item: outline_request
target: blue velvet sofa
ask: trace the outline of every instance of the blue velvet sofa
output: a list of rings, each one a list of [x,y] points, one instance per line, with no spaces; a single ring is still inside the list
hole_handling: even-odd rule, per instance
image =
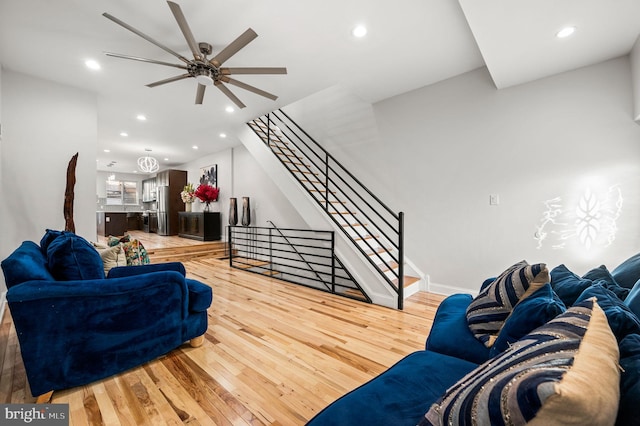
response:
[[[492,346],[484,345],[469,327],[471,306],[496,279],[489,279],[483,283],[476,298],[469,294],[455,294],[445,298],[439,307],[423,350],[409,354],[380,375],[341,397],[322,410],[306,424],[311,426],[370,425],[390,425],[471,424],[488,425],[528,423],[504,415],[503,388],[497,392],[492,391],[486,399],[459,398],[457,403],[451,403],[456,393],[479,394],[491,386],[499,387],[502,378],[487,372],[502,362],[510,366],[503,371],[516,367],[512,359],[525,353],[526,342],[537,339],[536,334],[564,320],[571,321],[591,302],[590,309],[604,312],[605,333],[609,333],[609,349],[616,357],[609,360],[610,371],[620,376],[608,377],[614,386],[608,392],[613,401],[607,404],[601,400],[589,401],[597,382],[588,371],[587,384],[580,391],[587,399],[580,402],[606,414],[606,423],[600,419],[587,422],[570,417],[557,416],[555,421],[546,424],[593,424],[640,425],[640,275],[640,254],[625,261],[611,273],[603,265],[580,277],[562,264],[550,271],[549,278],[525,298],[518,301],[508,314]],[[538,407],[539,388],[530,394],[518,389],[517,399],[526,412],[528,405]],[[547,367],[557,362],[543,344],[537,341],[539,356],[553,358],[545,361]],[[589,353],[583,346],[567,359],[567,369],[571,369],[578,353]],[[496,417],[481,417],[475,402]],[[435,412],[436,417],[450,415],[446,421],[435,421],[425,414]],[[488,375],[482,385],[473,382],[476,376],[483,373]],[[558,334],[555,330],[544,337],[550,341]],[[466,415],[450,414],[455,410],[466,411]],[[588,319],[597,317],[594,313],[584,317]],[[561,381],[556,377],[550,387]],[[585,331],[577,327],[578,333]]]
[[[185,278],[185,269],[181,263],[169,263],[119,267],[111,269],[105,278],[101,257],[90,243],[74,233],[47,230],[39,245],[31,241],[26,241],[1,263],[8,290],[6,296],[19,341],[21,353],[32,395],[41,403],[51,398],[52,391],[83,385],[132,368],[168,352],[189,341],[194,345],[202,344],[207,325],[207,309],[213,301],[211,287],[197,281]]]

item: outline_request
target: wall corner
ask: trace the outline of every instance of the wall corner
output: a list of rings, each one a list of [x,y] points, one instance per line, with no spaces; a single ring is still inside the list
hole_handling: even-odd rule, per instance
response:
[[[639,35],[630,53],[631,71],[632,85],[634,109],[633,116],[636,123],[640,124],[640,35]]]

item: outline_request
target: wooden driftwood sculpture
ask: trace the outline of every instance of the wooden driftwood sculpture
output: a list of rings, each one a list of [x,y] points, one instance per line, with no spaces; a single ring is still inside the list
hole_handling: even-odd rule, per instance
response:
[[[74,192],[74,188],[76,180],[75,173],[78,155],[78,153],[76,153],[69,162],[66,175],[66,184],[63,213],[65,220],[65,231],[71,232],[75,233],[75,226],[73,218]]]

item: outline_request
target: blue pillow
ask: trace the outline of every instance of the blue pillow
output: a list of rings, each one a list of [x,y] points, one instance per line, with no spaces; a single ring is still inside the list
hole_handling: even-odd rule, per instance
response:
[[[568,269],[563,263],[551,270],[551,287],[558,296],[567,307],[572,306],[583,291],[592,285],[592,280],[582,278]]]
[[[43,254],[46,256],[47,250],[50,243],[56,238],[61,235],[62,235],[63,231],[52,230],[50,229],[46,229],[45,233],[41,240],[40,241],[40,248]]]
[[[5,277],[6,288],[8,288],[26,281],[35,280],[45,280],[54,281],[53,277],[47,268],[46,259],[37,244],[31,241],[24,241],[19,248],[18,248],[9,256],[0,263]]]
[[[584,279],[589,279],[594,283],[598,283],[601,285],[603,285],[614,293],[622,300],[626,298],[629,292],[629,289],[620,286],[608,270],[605,265],[601,265],[600,267],[592,269],[583,276]]]
[[[489,353],[491,358],[504,351],[512,344],[516,342],[529,333],[566,311],[565,305],[552,290],[551,286],[548,282],[530,296],[519,302],[505,322],[494,344],[491,348]]]
[[[640,335],[632,334],[624,338],[619,344],[621,373],[620,390],[621,396],[616,425],[636,425],[640,424],[640,419],[638,416],[638,404],[640,401]]]
[[[602,308],[605,313],[611,329],[619,342],[629,334],[635,333],[640,335],[640,319],[610,290],[601,285],[594,285],[585,290],[579,297],[576,304],[596,296],[598,305]]]
[[[626,288],[632,288],[639,279],[640,281],[640,253],[638,253],[623,262],[614,269],[611,274],[618,284]]]
[[[640,279],[634,286],[624,301],[624,303],[634,314],[640,318]]]
[[[71,232],[63,232],[49,244],[47,251],[47,258],[49,270],[55,279],[61,281],[78,280],[101,279],[105,278],[102,259],[96,249],[87,241],[83,238]]]

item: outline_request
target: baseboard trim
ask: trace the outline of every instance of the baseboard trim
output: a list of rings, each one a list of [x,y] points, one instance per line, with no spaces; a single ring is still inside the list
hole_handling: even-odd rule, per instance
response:
[[[7,291],[6,290],[1,293],[0,294],[0,322],[2,322],[5,308],[6,304],[6,295]]]
[[[428,290],[429,292],[448,296],[454,294],[463,293],[470,294],[475,297],[478,293],[478,291],[473,291],[469,289],[457,287],[430,282],[428,284]]]

